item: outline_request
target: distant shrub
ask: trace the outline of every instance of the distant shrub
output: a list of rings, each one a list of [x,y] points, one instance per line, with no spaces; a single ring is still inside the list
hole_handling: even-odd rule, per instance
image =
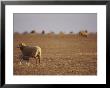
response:
[[[87,32],[89,31],[85,30],[86,33],[89,33]]]
[[[69,34],[73,34],[72,30]]]
[[[45,32],[46,31],[42,30],[42,34],[45,34]]]
[[[29,33],[37,33],[35,32],[37,31],[33,30]]]

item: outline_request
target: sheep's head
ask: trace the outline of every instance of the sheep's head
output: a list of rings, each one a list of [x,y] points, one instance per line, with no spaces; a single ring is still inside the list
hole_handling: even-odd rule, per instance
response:
[[[21,43],[16,47],[19,48],[22,50],[25,45],[26,47],[26,44],[25,43]]]

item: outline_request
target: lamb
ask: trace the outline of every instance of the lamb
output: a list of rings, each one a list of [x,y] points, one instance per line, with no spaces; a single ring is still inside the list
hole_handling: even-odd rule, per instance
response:
[[[20,56],[20,65],[24,59],[25,60],[29,62],[29,58],[33,58],[36,59],[36,65],[37,63],[37,57],[39,59],[39,63],[40,63],[41,55],[41,48],[38,46],[28,46],[24,43],[20,43],[17,48],[21,48],[20,49],[22,53]]]

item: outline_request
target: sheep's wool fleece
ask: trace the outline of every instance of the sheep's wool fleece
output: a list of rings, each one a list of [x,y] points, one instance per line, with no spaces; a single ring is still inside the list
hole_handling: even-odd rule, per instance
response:
[[[37,48],[37,47],[24,46],[22,52],[24,56],[30,56],[34,57],[38,49]]]

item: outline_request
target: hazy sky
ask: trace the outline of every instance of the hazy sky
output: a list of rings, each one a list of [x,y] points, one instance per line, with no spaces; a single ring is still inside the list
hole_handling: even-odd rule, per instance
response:
[[[20,13],[16,14],[14,14],[14,32],[19,32],[21,33],[25,31],[30,32],[31,30],[35,30],[36,32],[40,32],[40,34],[42,30],[45,30],[45,32],[52,32],[59,33],[61,31],[67,33],[69,33],[71,31],[75,33],[80,31],[81,30],[88,30],[90,32],[96,32],[97,30],[97,14],[95,13],[83,13],[85,14],[81,13],[77,14],[75,13],[71,13],[67,14],[63,13],[64,14],[57,13],[59,14],[55,13],[51,14],[47,13],[48,14],[44,13],[36,13],[32,14],[26,13],[27,14]]]

